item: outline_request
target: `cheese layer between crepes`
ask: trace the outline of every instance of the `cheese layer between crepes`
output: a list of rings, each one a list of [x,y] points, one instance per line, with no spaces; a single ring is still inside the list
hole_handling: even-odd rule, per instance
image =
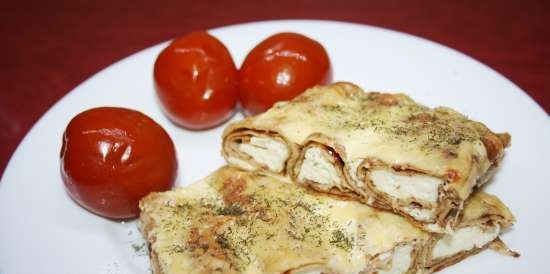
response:
[[[355,85],[348,83],[336,83],[332,85],[313,87],[291,101],[279,103],[266,112],[229,125],[223,134],[223,155],[229,164],[248,170],[262,170],[290,177],[295,183],[323,192],[347,196],[381,209],[389,209],[408,218],[423,229],[433,232],[451,231],[454,227],[464,202],[476,187],[486,182],[491,176],[504,154],[504,149],[510,142],[509,134],[495,134],[481,123],[473,121],[451,109],[442,107],[432,109],[419,104],[404,94],[365,92]]]
[[[512,224],[514,218],[503,204],[495,197],[482,193],[474,195],[465,206],[463,222],[455,234],[431,234],[423,231],[410,223],[407,219],[389,212],[376,209],[355,201],[313,191],[299,187],[279,177],[227,167],[223,167],[204,179],[189,186],[162,193],[153,193],[141,200],[139,225],[148,243],[154,274],[213,273],[275,273],[279,274],[300,273],[374,273],[383,274],[414,273],[429,273],[457,262],[491,245],[507,250],[498,237],[501,231]]]

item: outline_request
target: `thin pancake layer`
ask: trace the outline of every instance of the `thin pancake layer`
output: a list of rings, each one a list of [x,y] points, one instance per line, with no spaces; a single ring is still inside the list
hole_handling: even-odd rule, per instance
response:
[[[202,180],[190,186],[162,193],[150,194],[140,202],[141,213],[139,224],[150,246],[150,254],[155,274],[204,273],[375,273],[383,274],[416,273],[421,270],[432,271],[429,267],[436,262],[440,268],[462,259],[467,256],[455,257],[459,254],[470,254],[477,252],[488,244],[467,246],[467,250],[455,249],[454,253],[439,257],[437,262],[425,254],[431,254],[441,235],[426,233],[398,215],[378,210],[357,202],[306,190],[274,176],[250,172],[225,166]],[[469,212],[481,212],[480,222],[473,221],[466,227],[476,227],[483,231],[487,225],[509,226],[512,219],[503,206],[492,207],[496,211],[488,215],[479,202]],[[491,242],[496,239],[497,234],[487,241]]]
[[[482,124],[471,120],[453,110],[441,107],[433,109],[420,105],[405,95],[370,92],[365,92],[349,82],[311,88],[292,101],[279,103],[265,113],[231,124],[223,133],[223,154],[229,164],[250,170],[266,170],[277,174],[288,175],[297,183],[324,192],[348,196],[383,209],[389,209],[412,220],[424,229],[435,232],[442,232],[453,226],[464,203],[475,187],[487,182],[503,155],[503,151],[510,138],[508,134],[495,134]]]

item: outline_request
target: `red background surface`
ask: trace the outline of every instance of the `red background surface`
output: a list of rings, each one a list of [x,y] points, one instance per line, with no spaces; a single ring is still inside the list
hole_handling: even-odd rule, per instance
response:
[[[348,21],[384,27],[427,38],[461,51],[485,63],[517,84],[539,103],[546,111],[550,111],[550,1],[480,1],[476,0],[456,1],[429,0],[417,1],[397,1],[393,0],[321,1],[286,0],[268,1],[199,1],[135,1],[120,0],[116,1],[11,1],[3,3],[0,11],[2,40],[0,50],[2,54],[0,104],[0,173],[2,173],[13,152],[28,130],[54,103],[80,83],[101,69],[118,60],[142,49],[193,30],[206,29],[225,25],[259,20],[304,18]]]

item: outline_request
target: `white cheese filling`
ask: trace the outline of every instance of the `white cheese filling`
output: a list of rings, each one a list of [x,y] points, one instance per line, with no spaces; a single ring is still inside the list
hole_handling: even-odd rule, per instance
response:
[[[375,186],[378,190],[387,194],[394,198],[401,199],[408,199],[413,198],[419,201],[431,203],[436,203],[438,199],[438,187],[443,184],[443,180],[431,176],[423,175],[403,175],[393,172],[385,170],[375,169],[370,172],[370,178]]]
[[[289,156],[289,152],[287,147],[285,144],[267,137],[257,137],[255,136],[250,138],[250,143],[243,143],[238,145],[238,149],[244,153],[252,157],[255,161],[268,167],[270,171],[278,173],[284,170],[285,163]]]
[[[298,176],[298,180],[302,181],[307,180],[312,181],[321,185],[335,185],[341,183],[341,179],[337,171],[335,166],[323,156],[323,150],[317,147],[311,147],[306,150]]]
[[[416,220],[423,222],[433,221],[434,217],[435,209],[429,209],[414,207],[401,207],[399,208],[408,214]]]
[[[456,230],[453,234],[447,234],[438,240],[432,251],[432,258],[435,259],[442,258],[454,255],[462,251],[467,251],[472,249],[475,247],[479,249],[499,236],[500,230],[499,224],[485,229],[478,226],[467,227]]]
[[[405,245],[397,247],[393,252],[393,255],[391,259],[391,264],[388,269],[382,270],[377,271],[378,274],[401,274],[406,272],[411,266],[412,261],[411,254],[413,249],[412,245]]]

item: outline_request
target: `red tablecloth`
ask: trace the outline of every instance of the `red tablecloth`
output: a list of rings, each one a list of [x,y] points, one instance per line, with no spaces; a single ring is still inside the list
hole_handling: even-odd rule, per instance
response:
[[[299,18],[341,20],[385,27],[430,39],[459,50],[483,62],[512,80],[537,101],[546,111],[550,111],[550,1],[505,1],[493,0],[443,1],[439,0],[407,1],[384,0],[328,1],[279,0],[275,1],[205,1],[120,1],[36,1],[28,4],[21,1],[6,1],[0,11],[3,41],[0,45],[2,56],[2,88],[0,95],[0,174],[4,169],[9,159],[19,142],[30,128],[53,104],[77,85],[104,67],[128,55],[147,47],[193,30],[204,29],[249,21]]]

